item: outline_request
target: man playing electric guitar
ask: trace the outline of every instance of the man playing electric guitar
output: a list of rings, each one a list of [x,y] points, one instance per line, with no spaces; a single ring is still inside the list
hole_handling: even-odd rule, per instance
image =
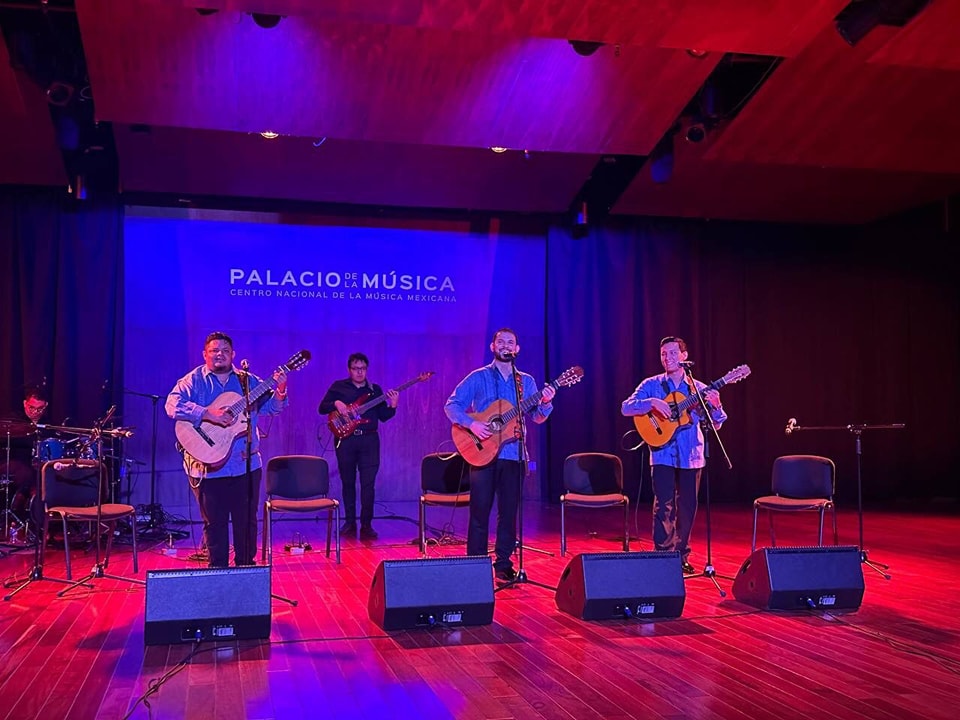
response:
[[[235,429],[224,460],[208,465],[184,451],[184,468],[200,508],[206,545],[209,551],[209,566],[226,567],[229,563],[229,523],[232,517],[235,562],[236,566],[253,565],[256,552],[257,524],[262,466],[256,420],[260,414],[277,414],[288,406],[286,373],[279,368],[268,383],[273,390],[254,401],[249,420],[252,426],[252,441],[250,459],[251,472],[248,484],[245,427],[234,427],[245,413],[234,408],[237,404],[219,400],[225,395],[230,399],[244,395],[242,380],[244,374],[251,389],[262,385],[262,380],[232,365],[235,355],[231,338],[221,331],[207,335],[203,350],[204,363],[180,379],[167,397],[165,408],[169,417],[197,430],[198,436],[210,438],[213,431],[198,434],[206,427]]]
[[[467,544],[467,555],[486,555],[488,551],[489,518],[495,494],[499,500],[494,565],[497,580],[509,583],[516,578],[511,557],[516,545],[516,524],[523,480],[520,444],[513,430],[515,423],[494,426],[471,415],[473,411],[483,411],[500,401],[515,405],[517,394],[511,361],[520,351],[515,331],[505,328],[496,331],[490,346],[495,358],[491,364],[474,370],[461,381],[447,400],[444,409],[450,421],[467,432],[481,445],[486,441],[494,441],[500,449],[494,460],[481,467],[470,466],[470,514]],[[532,375],[516,371],[521,387],[521,402],[538,397],[536,404],[528,411],[535,423],[543,423],[550,415],[556,388],[548,384],[540,392]]]
[[[670,440],[663,445],[650,447],[653,493],[653,541],[657,551],[677,551],[681,554],[683,572],[691,575],[695,570],[689,562],[689,540],[698,505],[698,496],[701,471],[705,464],[703,433],[700,426],[700,411],[695,408],[689,411],[689,421],[679,425]],[[665,421],[673,418],[677,410],[666,401],[677,393],[688,397],[694,394],[684,368],[688,355],[686,343],[680,337],[668,336],[660,341],[660,360],[665,372],[645,379],[622,404],[622,415],[635,416],[652,413]],[[710,409],[710,420],[717,429],[727,419],[717,391],[694,379]]]
[[[334,382],[327,391],[317,409],[323,417],[335,412],[354,420],[362,420],[353,432],[340,440],[336,446],[336,458],[342,485],[345,522],[341,529],[341,535],[357,535],[357,477],[359,473],[360,497],[360,538],[367,540],[377,539],[378,534],[372,526],[375,498],[375,483],[380,464],[380,439],[377,425],[394,417],[397,411],[399,392],[393,388],[385,393],[380,386],[369,381],[367,375],[369,360],[364,353],[352,353],[347,360],[349,377]],[[382,395],[386,396],[385,402],[373,405],[359,418],[352,418],[351,408]]]

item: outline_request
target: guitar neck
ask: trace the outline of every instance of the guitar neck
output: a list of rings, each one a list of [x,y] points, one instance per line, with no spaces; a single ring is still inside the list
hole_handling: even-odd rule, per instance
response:
[[[385,393],[384,393],[364,403],[356,408],[357,414],[362,415],[367,411],[386,401],[387,398]],[[398,392],[402,392],[420,381],[419,376],[406,382],[394,389]]]
[[[521,401],[519,408],[515,407],[503,414],[502,418],[505,423],[508,423],[520,414],[532,410],[540,401],[542,397],[542,390],[529,397]],[[556,390],[559,386],[557,380],[547,383]]]
[[[686,398],[677,405],[677,409],[683,413],[699,404],[699,399],[694,387],[694,391],[690,396]],[[726,384],[723,378],[720,378],[704,388],[704,390],[718,390]]]
[[[275,389],[279,383],[272,376],[268,379],[262,381],[249,392],[249,403],[252,407],[262,397],[267,393]],[[236,416],[238,416],[247,409],[247,398],[241,395],[241,398],[232,404],[229,409]]]

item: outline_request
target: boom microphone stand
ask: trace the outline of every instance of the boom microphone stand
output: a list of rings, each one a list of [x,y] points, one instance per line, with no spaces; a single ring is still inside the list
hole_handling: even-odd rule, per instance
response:
[[[702,415],[701,428],[704,438],[704,444],[705,462],[702,475],[705,499],[706,535],[706,562],[703,571],[696,575],[687,576],[690,578],[705,577],[711,580],[722,598],[728,594],[720,587],[717,576],[731,581],[735,578],[716,574],[712,561],[712,540],[709,465],[710,455],[710,437],[711,433],[715,438],[729,469],[733,467],[716,427],[711,419],[710,409],[701,392],[695,383],[690,365],[683,368],[689,384],[698,401],[699,410]]]
[[[158,403],[160,395],[124,389],[125,394],[148,398],[152,403],[150,492],[150,502],[147,509],[149,519],[144,530],[145,534],[156,535],[157,539],[165,539],[171,534],[181,537],[185,537],[189,534],[180,530],[168,531],[164,524],[164,513],[161,505],[156,502],[157,475],[156,470],[158,423]]]
[[[787,435],[797,431],[820,430],[847,430],[855,436],[857,463],[858,526],[859,530],[859,548],[861,562],[877,572],[887,580],[891,580],[891,575],[887,572],[889,565],[869,560],[864,544],[863,535],[862,469],[861,435],[864,430],[887,429],[903,429],[906,424],[900,423],[870,425],[866,424],[851,424],[844,426],[799,426],[793,417],[787,423],[786,431]]]
[[[549,590],[556,591],[555,587],[528,579],[523,563],[524,546],[523,541],[523,484],[526,476],[528,464],[525,429],[525,417],[522,411],[521,398],[521,384],[522,380],[516,368],[514,354],[510,359],[512,375],[515,392],[516,407],[519,411],[516,428],[520,445],[520,482],[517,519],[518,537],[518,570],[514,579],[497,587],[495,593],[518,584],[529,584]]]
[[[97,450],[95,463],[97,468],[97,500],[96,531],[94,535],[95,549],[95,564],[90,573],[82,578],[70,584],[70,586],[59,592],[56,596],[61,597],[71,590],[79,586],[89,586],[88,581],[93,579],[108,578],[143,585],[147,584],[142,580],[106,573],[106,556],[101,563],[100,549],[102,529],[104,470],[102,451],[103,435],[108,434],[112,435],[118,431],[102,429],[115,409],[114,405],[102,419],[95,423],[92,435],[95,440]],[[136,551],[136,525],[134,520],[133,548],[134,552],[134,571],[137,572]],[[76,463],[79,467],[83,462],[92,462],[77,459]],[[108,550],[110,546],[112,538],[108,538]],[[69,542],[65,536],[64,543]]]

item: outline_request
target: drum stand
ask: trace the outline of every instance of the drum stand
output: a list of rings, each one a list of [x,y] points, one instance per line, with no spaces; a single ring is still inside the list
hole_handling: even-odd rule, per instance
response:
[[[21,527],[25,524],[10,507],[10,487],[13,482],[10,472],[11,433],[9,428],[6,433],[5,474],[0,482],[3,486],[4,501],[3,522],[4,537],[0,539],[0,544],[16,547],[15,543],[8,543],[6,535],[13,524]]]
[[[26,580],[22,582],[11,592],[3,597],[3,601],[10,601],[14,596],[34,582],[45,580],[74,586],[74,582],[63,578],[48,578],[43,575],[43,568],[40,557],[40,549],[43,542],[42,530],[37,527],[36,538],[34,545],[34,565]],[[33,502],[39,502],[44,513],[42,479],[38,483],[37,494]],[[16,581],[3,583],[5,588],[13,587]],[[7,462],[9,468],[9,439],[8,442],[8,458]],[[92,588],[92,585],[84,583],[86,587]],[[69,541],[65,537],[63,542]]]

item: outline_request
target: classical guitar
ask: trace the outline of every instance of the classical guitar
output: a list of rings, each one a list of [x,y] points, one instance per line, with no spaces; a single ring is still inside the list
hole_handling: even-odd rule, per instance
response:
[[[348,406],[346,412],[341,413],[336,410],[328,414],[328,427],[338,440],[342,439],[352,434],[360,424],[369,422],[369,419],[361,418],[364,413],[387,400],[386,394],[382,394],[368,401],[369,393]],[[422,373],[394,389],[398,392],[402,392],[416,383],[425,381],[433,375],[433,371]]]
[[[521,401],[519,409],[504,399],[497,399],[481,412],[469,414],[471,418],[487,424],[493,434],[485,440],[481,440],[467,427],[457,424],[452,425],[452,439],[462,457],[472,466],[482,467],[494,461],[498,455],[502,443],[513,439],[518,418],[521,414],[532,410],[541,400],[542,390]],[[575,366],[570,368],[549,384],[555,388],[572,386],[582,379],[584,372],[581,367]]]
[[[658,448],[670,441],[678,428],[691,422],[689,411],[697,405],[699,401],[696,396],[686,397],[683,393],[675,392],[669,394],[665,400],[671,407],[671,417],[664,417],[659,413],[653,410],[647,413],[633,417],[635,426],[642,439],[651,447]],[[718,390],[725,385],[738,382],[750,375],[751,371],[747,365],[741,365],[730,371],[721,378],[711,383],[706,389]]]
[[[175,423],[175,434],[182,449],[199,462],[212,467],[221,466],[226,459],[235,438],[247,429],[246,399],[238,393],[229,391],[219,395],[208,407],[226,408],[238,420],[226,428],[204,419],[199,426],[194,426],[191,421],[182,420]],[[311,352],[302,350],[293,355],[285,364],[278,366],[276,372],[288,373],[303,368],[311,358]],[[249,390],[249,401],[252,406],[262,397],[276,388],[278,383],[272,376],[264,380]]]

